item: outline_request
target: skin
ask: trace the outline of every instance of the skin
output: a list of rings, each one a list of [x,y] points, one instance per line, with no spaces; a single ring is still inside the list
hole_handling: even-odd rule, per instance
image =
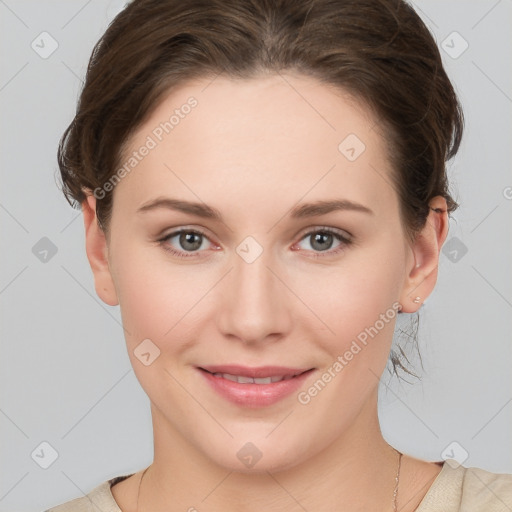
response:
[[[256,409],[234,405],[212,391],[195,366],[211,364],[278,365],[316,369],[301,389],[306,391],[366,327],[373,325],[397,300],[406,314],[417,310],[436,285],[439,252],[449,229],[445,199],[435,196],[429,206],[445,210],[442,214],[431,211],[426,225],[413,243],[406,237],[400,217],[398,196],[392,186],[384,139],[372,112],[349,96],[307,77],[290,73],[237,81],[222,77],[186,83],[171,92],[130,139],[127,155],[141,146],[156,126],[194,95],[199,104],[115,187],[112,218],[107,235],[98,227],[92,194],[83,204],[87,252],[99,297],[110,306],[120,304],[128,352],[135,374],[151,402],[154,437],[154,461],[144,476],[138,510],[269,511],[336,510],[343,503],[343,510],[391,510],[398,454],[382,437],[377,414],[377,388],[391,349],[395,317],[306,405],[299,403],[296,392],[272,406]],[[398,502],[400,511],[415,510],[442,466],[403,455]],[[346,210],[309,218],[291,219],[289,211],[300,203],[345,198],[370,208],[374,214]],[[141,213],[136,210],[159,196],[205,203],[222,213],[222,222],[164,208]],[[176,236],[162,244],[158,240],[182,227],[203,231],[207,235],[192,257],[180,258],[165,251],[166,246],[190,255]],[[113,487],[112,493],[123,512],[135,511],[141,471]],[[343,243],[332,237],[321,251],[310,233],[324,226],[352,236],[353,243],[334,253]],[[337,149],[341,141],[353,132],[367,147],[353,163]],[[246,236],[253,236],[264,252],[250,264],[235,252]],[[160,349],[160,356],[146,367],[133,352],[147,337]],[[263,456],[252,469],[246,468],[235,454],[249,441],[258,447]]]

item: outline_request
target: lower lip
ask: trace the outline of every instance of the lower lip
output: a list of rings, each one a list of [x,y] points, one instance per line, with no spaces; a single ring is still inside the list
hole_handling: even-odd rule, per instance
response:
[[[290,379],[268,384],[262,384],[240,383],[229,380],[222,377],[217,377],[206,371],[198,368],[199,371],[215,391],[231,402],[240,406],[256,408],[272,405],[283,399],[301,387],[309,376],[315,369],[312,369]]]

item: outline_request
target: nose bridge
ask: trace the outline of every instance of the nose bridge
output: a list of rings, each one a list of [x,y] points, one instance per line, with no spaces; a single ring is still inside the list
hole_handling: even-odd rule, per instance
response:
[[[270,250],[265,250],[253,261],[244,259],[244,257],[239,254],[238,258],[235,258],[233,273],[234,286],[240,294],[240,298],[249,303],[253,302],[255,306],[258,305],[269,304],[272,293],[275,283],[273,282],[275,278],[269,269],[272,265]]]
[[[219,326],[225,335],[233,335],[245,341],[257,341],[265,339],[270,334],[282,334],[288,327],[289,312],[287,310],[286,289],[274,274],[275,263],[270,249],[258,248],[253,240],[246,240],[237,247],[237,252],[233,256],[233,267],[222,291],[223,298],[221,309],[219,313]]]

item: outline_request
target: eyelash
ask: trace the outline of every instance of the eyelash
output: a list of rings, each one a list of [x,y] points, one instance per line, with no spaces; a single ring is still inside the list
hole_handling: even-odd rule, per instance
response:
[[[320,233],[333,235],[341,244],[336,249],[324,251],[314,251],[310,257],[318,258],[336,255],[352,244],[353,240],[344,236],[336,230],[328,227],[321,227],[303,234],[299,241],[301,241],[312,235]],[[188,253],[185,251],[178,251],[172,248],[168,243],[169,240],[183,233],[195,234],[203,237],[209,240],[208,236],[200,230],[192,229],[180,229],[169,234],[158,240],[163,249],[175,256],[181,258],[188,258],[193,257],[201,251],[193,251]]]

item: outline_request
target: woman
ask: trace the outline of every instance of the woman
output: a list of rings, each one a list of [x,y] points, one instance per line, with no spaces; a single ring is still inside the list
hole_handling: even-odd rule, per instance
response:
[[[415,313],[435,288],[440,250],[448,232],[448,215],[458,206],[448,191],[445,163],[458,151],[463,129],[463,115],[432,36],[412,8],[402,1],[200,0],[135,0],[115,19],[94,50],[75,119],[60,141],[59,160],[66,196],[83,210],[87,252],[99,297],[108,305],[120,305],[128,352],[138,380],[151,401],[155,461],[146,469],[103,482],[87,496],[50,509],[57,512],[99,509],[103,511],[218,510],[323,510],[480,511],[512,507],[512,477],[440,461],[424,461],[396,451],[381,435],[377,412],[377,387],[389,356],[397,314]],[[392,353],[395,367],[402,362]]]

